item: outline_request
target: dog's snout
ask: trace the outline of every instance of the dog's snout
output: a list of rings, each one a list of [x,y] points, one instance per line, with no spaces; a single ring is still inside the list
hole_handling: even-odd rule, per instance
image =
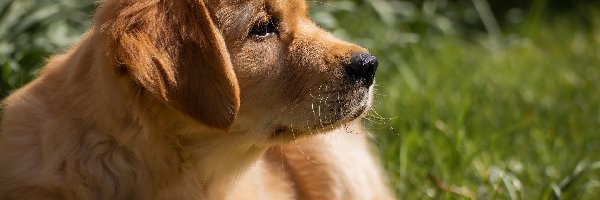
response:
[[[346,64],[347,71],[352,78],[358,80],[362,81],[368,86],[372,85],[376,71],[378,66],[378,62],[377,58],[372,55],[368,53],[361,53],[352,55],[350,59],[350,63]]]

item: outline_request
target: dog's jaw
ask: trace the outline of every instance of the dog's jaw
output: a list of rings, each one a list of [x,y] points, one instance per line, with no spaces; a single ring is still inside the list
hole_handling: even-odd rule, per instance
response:
[[[267,130],[268,135],[267,142],[273,144],[287,143],[291,141],[297,140],[308,136],[322,134],[340,128],[353,121],[358,120],[365,115],[370,110],[374,93],[374,85],[372,85],[368,88],[355,87],[346,93],[356,93],[355,98],[353,98],[344,103],[339,104],[327,105],[339,111],[331,114],[331,116],[323,117],[327,119],[327,120],[320,119],[315,112],[320,112],[314,110],[322,108],[314,108],[315,106],[311,104],[311,109],[306,111],[309,113],[315,113],[312,119],[314,124],[302,126],[298,124],[273,122]],[[328,107],[324,105],[316,105],[318,106]]]

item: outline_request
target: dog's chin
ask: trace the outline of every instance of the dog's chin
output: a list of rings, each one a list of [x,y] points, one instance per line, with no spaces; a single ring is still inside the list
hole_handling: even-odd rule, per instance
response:
[[[307,136],[325,133],[341,127],[348,123],[361,117],[370,109],[371,101],[371,95],[372,91],[368,90],[365,95],[361,95],[361,98],[357,99],[346,105],[340,105],[340,109],[344,110],[345,112],[336,113],[328,117],[329,120],[326,121],[318,120],[312,125],[305,126],[308,128],[296,128],[290,125],[280,125],[275,127],[271,135],[271,140],[277,143],[284,143],[299,139]]]

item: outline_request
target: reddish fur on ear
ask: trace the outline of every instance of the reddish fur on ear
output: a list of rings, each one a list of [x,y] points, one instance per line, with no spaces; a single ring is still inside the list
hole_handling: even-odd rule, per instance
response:
[[[98,31],[106,37],[108,56],[117,70],[124,70],[141,86],[153,94],[178,110],[210,127],[221,129],[227,129],[233,122],[239,109],[239,88],[227,50],[223,39],[214,23],[203,0],[174,1],[166,0],[150,0],[146,1],[130,0],[109,0],[104,3],[111,6],[102,6],[95,17]]]

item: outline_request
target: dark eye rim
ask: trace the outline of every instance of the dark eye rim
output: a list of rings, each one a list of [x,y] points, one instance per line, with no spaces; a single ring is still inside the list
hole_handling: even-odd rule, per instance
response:
[[[279,30],[278,21],[274,18],[270,16],[267,16],[255,22],[252,26],[248,33],[249,36],[256,39],[263,39],[268,38],[272,36],[279,35]]]

